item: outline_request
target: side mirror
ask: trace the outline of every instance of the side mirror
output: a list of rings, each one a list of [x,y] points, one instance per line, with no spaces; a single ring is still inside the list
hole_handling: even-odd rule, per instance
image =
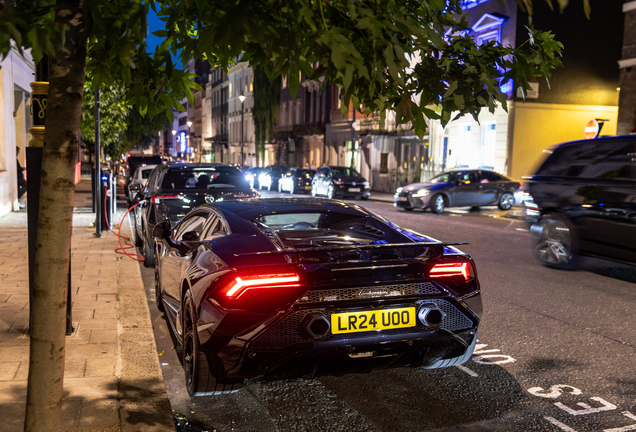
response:
[[[140,192],[141,192],[142,188],[143,187],[139,184],[132,184],[129,186],[129,190],[134,193],[136,194]]]
[[[185,241],[190,241],[195,242],[199,240],[199,234],[195,231],[189,231],[185,233],[184,233],[182,237],[182,240]]]
[[[169,220],[165,220],[155,225],[153,229],[153,237],[160,239],[166,239],[170,236],[171,228],[170,222]]]

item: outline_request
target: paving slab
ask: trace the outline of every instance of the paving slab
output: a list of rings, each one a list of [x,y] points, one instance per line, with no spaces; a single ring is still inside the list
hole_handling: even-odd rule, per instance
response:
[[[66,338],[65,374],[62,407],[62,429],[86,432],[159,431],[174,431],[175,427],[161,372],[148,308],[138,263],[114,252],[119,246],[116,235],[105,231],[100,239],[93,236],[94,230],[88,227],[94,220],[94,214],[76,212],[73,216],[73,235],[71,247],[71,286],[74,332]],[[23,431],[29,363],[29,340],[28,335],[29,311],[27,231],[26,212],[17,212],[0,217],[0,246],[12,252],[0,258],[0,430],[4,432]],[[88,185],[80,183],[80,189],[86,189]]]

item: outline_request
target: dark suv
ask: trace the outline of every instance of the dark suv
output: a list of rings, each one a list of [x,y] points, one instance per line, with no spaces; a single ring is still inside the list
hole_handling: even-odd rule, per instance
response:
[[[135,202],[145,201],[134,209],[135,223],[133,234],[135,245],[143,247],[144,255],[144,265],[149,268],[154,266],[155,250],[155,242],[152,234],[155,225],[165,220],[169,220],[173,226],[191,210],[198,205],[240,198],[257,197],[258,193],[252,189],[240,171],[235,167],[214,163],[177,163],[173,164],[161,165],[154,168],[144,188],[137,196]]]
[[[636,136],[621,136],[565,143],[552,148],[548,157],[535,174],[526,178],[533,201],[527,204],[529,213],[539,217],[531,228],[535,256],[546,266],[563,269],[572,268],[578,254],[594,255],[615,260],[636,264]]]

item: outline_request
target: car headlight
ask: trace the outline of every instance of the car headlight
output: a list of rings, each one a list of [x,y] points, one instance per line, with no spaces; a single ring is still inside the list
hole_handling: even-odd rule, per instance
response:
[[[370,182],[366,181],[362,183],[362,186],[365,187],[369,187],[369,183]]]
[[[430,194],[430,190],[426,189],[421,189],[416,192],[416,193],[412,195],[415,198],[419,198],[427,196]]]
[[[398,187],[396,191],[396,195],[397,194],[401,193],[403,189],[402,187]]]
[[[340,180],[334,180],[333,183],[337,185],[341,185],[344,183]]]

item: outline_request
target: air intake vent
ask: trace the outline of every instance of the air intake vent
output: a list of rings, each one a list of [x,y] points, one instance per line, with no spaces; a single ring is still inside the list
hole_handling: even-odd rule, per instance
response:
[[[374,227],[363,225],[365,226],[359,226],[351,227],[351,229],[356,231],[365,233],[373,236],[380,237],[385,237],[386,233],[379,229]]]

